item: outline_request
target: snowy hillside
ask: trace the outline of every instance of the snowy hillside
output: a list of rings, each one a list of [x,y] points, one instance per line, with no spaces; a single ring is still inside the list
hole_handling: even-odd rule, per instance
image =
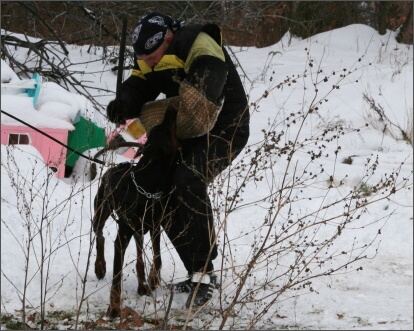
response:
[[[251,136],[246,149],[210,188],[219,237],[220,255],[213,263],[223,284],[212,300],[213,310],[190,317],[187,324],[194,329],[331,329],[413,330],[413,152],[412,139],[413,109],[413,47],[396,43],[393,31],[381,36],[373,29],[363,25],[351,25],[302,40],[286,35],[279,43],[262,49],[242,47],[231,47],[240,64],[238,69],[249,97],[251,117]],[[99,177],[92,182],[76,178],[57,179],[43,163],[37,151],[30,146],[1,146],[1,163],[1,294],[2,316],[21,317],[23,305],[27,317],[44,310],[49,314],[63,310],[70,313],[71,318],[57,322],[53,326],[65,329],[74,324],[114,327],[118,324],[107,325],[103,317],[108,305],[116,224],[111,218],[105,227],[107,275],[99,282],[93,271],[95,252],[90,223]],[[158,290],[150,297],[138,297],[135,268],[136,256],[135,248],[132,242],[126,252],[123,286],[123,304],[143,317],[163,318],[170,296],[166,291]],[[102,58],[102,50],[97,48],[94,54],[85,52],[88,47],[72,46],[69,57],[78,80],[115,90],[116,77]],[[27,95],[13,95],[13,99],[1,97],[1,109],[16,114],[28,114],[32,122],[40,121],[42,113],[63,109],[59,116],[72,116],[65,109],[68,100],[59,91],[37,111],[27,101]],[[186,272],[171,243],[163,235],[162,243],[163,261],[162,278],[164,283],[184,280]],[[103,115],[73,91],[65,92],[86,117],[92,118],[109,132],[115,128]],[[182,311],[186,298],[185,294],[175,294],[169,322],[182,326],[187,317]],[[96,92],[95,97],[103,108],[114,98],[114,93]],[[132,321],[129,326],[148,330],[153,324],[134,325]],[[10,121],[2,112],[1,123]],[[37,328],[34,318],[27,322]],[[409,143],[402,131],[412,138]],[[16,56],[25,56],[16,49]],[[44,88],[56,88],[50,83]]]

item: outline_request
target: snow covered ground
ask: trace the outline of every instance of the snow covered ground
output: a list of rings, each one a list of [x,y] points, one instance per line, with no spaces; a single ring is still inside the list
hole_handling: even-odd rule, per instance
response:
[[[328,156],[311,163],[306,152],[295,154],[299,174],[308,165],[309,172],[322,167],[327,175],[319,175],[317,181],[308,181],[300,195],[315,198],[292,201],[293,219],[317,209],[315,205],[328,189],[328,178],[332,174],[333,186],[343,182],[333,195],[326,195],[327,203],[335,201],[363,182],[369,188],[399,168],[398,183],[406,185],[390,197],[369,205],[361,220],[343,233],[328,252],[347,251],[350,258],[359,254],[368,256],[334,275],[311,279],[312,285],[301,290],[288,290],[276,299],[274,295],[286,281],[278,272],[294,261],[288,260],[292,255],[270,257],[252,270],[242,294],[252,291],[251,301],[246,299],[236,306],[223,329],[245,329],[266,306],[266,312],[253,327],[261,329],[330,329],[413,330],[413,150],[411,145],[402,139],[399,127],[405,130],[412,126],[413,102],[413,47],[396,43],[394,31],[381,36],[374,30],[364,25],[352,25],[301,40],[286,35],[277,45],[261,48],[231,47],[241,65],[239,69],[251,104],[251,134],[249,145],[253,151],[263,140],[263,130],[279,133],[283,130],[287,141],[298,133],[290,117],[318,106],[304,122],[298,137],[320,137],[324,128],[340,125],[346,133],[338,139],[332,139],[324,151]],[[93,198],[99,183],[99,177],[92,182],[82,179],[82,168],[77,169],[76,177],[59,180],[43,165],[41,157],[32,146],[11,147],[1,146],[1,315],[21,315],[23,300],[27,316],[40,311],[41,302],[48,313],[63,310],[75,313],[80,306],[80,321],[99,321],[108,304],[116,223],[109,219],[105,230],[107,274],[104,280],[98,281],[88,263],[88,255],[91,251],[91,264],[95,260],[90,225]],[[285,171],[286,156],[273,155],[271,168],[263,172],[264,180],[248,183],[238,208],[227,216],[225,231],[219,231],[221,245],[229,239],[231,257],[224,253],[215,260],[217,271],[224,265],[222,292],[212,300],[215,311],[192,318],[188,324],[193,328],[218,329],[223,320],[219,313],[234,297],[238,272],[243,273],[266,231],[264,220],[270,209],[267,201],[261,201],[275,185],[281,185],[282,178],[292,181],[295,176],[291,169]],[[27,94],[1,95],[1,109],[23,117],[29,115],[32,124],[40,122],[44,114],[54,114],[51,105],[66,111],[58,113],[56,121],[71,117],[77,109],[110,132],[114,127],[81,96],[73,94],[72,102],[68,102],[68,93],[51,83],[45,82],[38,110],[33,109]],[[152,298],[136,296],[135,251],[133,244],[127,250],[123,286],[124,304],[142,316],[152,315],[155,307],[168,301],[168,294],[158,290]],[[79,63],[79,77],[88,82],[115,89],[116,76],[99,60],[101,49],[90,55],[82,47],[72,46],[69,58],[73,63]],[[162,278],[164,282],[184,279],[186,272],[171,244],[164,237]],[[374,99],[394,125],[388,125],[390,132],[383,134],[382,129],[373,127],[375,115],[363,95]],[[274,226],[275,234],[288,221],[287,210],[282,210]],[[185,302],[185,294],[176,294],[171,307],[179,312]],[[329,235],[328,227],[320,227],[312,237],[315,242]],[[104,106],[113,98],[114,94],[96,94],[96,99]],[[327,211],[326,216],[344,213],[344,205],[338,204]],[[17,78],[2,59],[2,82],[6,75]],[[377,161],[374,174],[363,176],[373,159]],[[213,195],[213,203],[223,208],[218,195]],[[1,114],[1,123],[13,123],[6,115]],[[236,164],[252,156],[243,154],[236,160]],[[62,321],[57,327],[64,329],[71,323]],[[230,192],[238,180],[231,177]],[[341,162],[350,156],[352,165]],[[217,225],[222,223],[221,214],[217,216]],[[334,83],[340,88],[331,89]]]

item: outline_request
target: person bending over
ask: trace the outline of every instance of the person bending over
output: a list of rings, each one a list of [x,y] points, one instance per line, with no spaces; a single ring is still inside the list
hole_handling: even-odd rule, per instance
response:
[[[211,299],[216,283],[213,261],[218,256],[212,209],[207,190],[208,184],[227,167],[246,145],[249,137],[249,114],[246,95],[239,75],[229,55],[223,46],[220,28],[216,24],[190,25],[161,13],[152,12],[139,20],[132,34],[134,54],[134,65],[131,75],[122,84],[120,97],[110,102],[107,108],[108,119],[113,123],[122,124],[129,118],[139,118],[147,131],[161,121],[167,104],[175,105],[178,109],[177,122],[177,134],[181,142],[181,156],[175,167],[172,183],[174,190],[171,198],[175,209],[171,221],[163,221],[162,225],[188,272],[188,279],[175,285],[175,289],[190,293],[185,306],[190,307],[202,306]],[[156,100],[161,93],[165,94],[165,99]]]

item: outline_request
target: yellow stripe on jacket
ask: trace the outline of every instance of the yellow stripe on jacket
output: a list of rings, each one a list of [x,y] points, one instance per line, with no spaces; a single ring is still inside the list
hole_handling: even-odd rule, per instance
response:
[[[168,54],[164,55],[159,63],[155,65],[153,69],[146,64],[143,60],[137,60],[138,65],[140,70],[136,69],[132,70],[131,75],[136,76],[143,79],[146,79],[145,75],[154,71],[159,71],[171,69],[184,68],[184,71],[187,73],[195,59],[200,56],[207,55],[214,56],[220,59],[224,62],[225,60],[224,54],[220,45],[218,45],[214,39],[210,37],[207,33],[200,32],[193,44],[191,48],[187,57],[187,61],[185,62],[177,56],[172,54]]]

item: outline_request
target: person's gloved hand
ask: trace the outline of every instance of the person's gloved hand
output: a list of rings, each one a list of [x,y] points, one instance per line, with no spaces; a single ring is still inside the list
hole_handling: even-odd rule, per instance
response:
[[[116,124],[123,124],[126,122],[126,118],[125,105],[123,101],[118,99],[113,99],[115,100],[110,101],[107,107],[107,116],[108,120]]]

